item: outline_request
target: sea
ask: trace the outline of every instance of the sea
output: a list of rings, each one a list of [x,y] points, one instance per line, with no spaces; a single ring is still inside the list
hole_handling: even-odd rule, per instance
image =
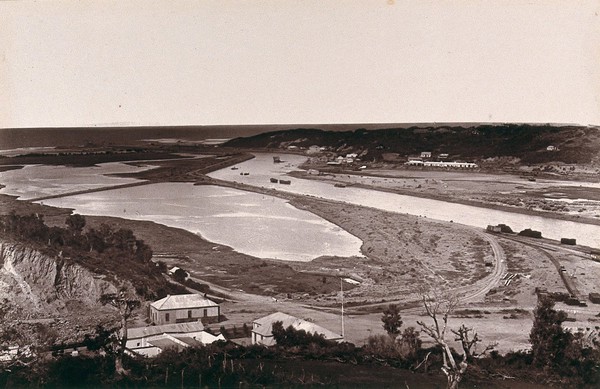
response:
[[[130,145],[149,140],[172,139],[194,142],[200,142],[215,139],[219,140],[250,136],[265,132],[304,128],[315,128],[330,131],[350,131],[362,128],[369,130],[388,128],[408,128],[412,126],[431,126],[433,123],[405,123],[401,124],[389,123],[356,123],[352,124],[275,124],[253,125],[203,125],[175,126],[103,127],[98,126],[84,127],[52,128],[0,128],[0,150],[26,149],[46,147],[79,147],[93,145]]]
[[[94,145],[132,145],[141,144],[146,141],[166,139],[199,142],[215,139],[221,140],[253,135],[270,130],[270,126],[186,126],[184,127],[116,127],[56,128],[0,129],[0,150],[25,150],[46,147],[60,148],[65,147],[80,147]]]

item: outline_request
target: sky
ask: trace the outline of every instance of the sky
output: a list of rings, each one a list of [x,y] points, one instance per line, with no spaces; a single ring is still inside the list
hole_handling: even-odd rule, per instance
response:
[[[171,1],[102,1],[0,1],[0,128],[80,126],[143,125],[282,124],[464,122],[522,122],[600,124],[600,1],[475,1],[401,1],[397,0],[279,1]]]

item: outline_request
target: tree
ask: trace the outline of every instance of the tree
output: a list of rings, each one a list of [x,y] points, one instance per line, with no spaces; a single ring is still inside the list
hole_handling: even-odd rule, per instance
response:
[[[482,341],[477,332],[475,332],[473,328],[467,328],[464,324],[457,330],[451,330],[452,333],[456,335],[455,340],[460,342],[465,354],[466,358],[468,362],[472,362],[474,359],[482,357],[486,353],[494,349],[497,344],[491,344],[487,346],[481,353],[477,352],[477,344]]]
[[[422,343],[421,339],[419,337],[420,332],[411,326],[404,329],[400,338],[404,356],[407,358],[412,358],[416,356],[418,351],[421,347]]]
[[[178,268],[173,274],[173,279],[179,283],[183,284],[188,276],[188,273],[184,270],[180,268]]]
[[[101,253],[105,250],[106,244],[104,237],[100,231],[92,228],[87,231],[86,236],[89,246],[90,252],[95,250],[99,253]]]
[[[456,296],[451,296],[443,295],[434,289],[430,292],[423,292],[421,296],[426,311],[426,315],[432,320],[432,324],[427,324],[422,321],[417,321],[417,323],[427,335],[429,335],[442,350],[443,362],[442,370],[447,377],[447,389],[457,389],[459,384],[462,379],[468,367],[466,352],[464,353],[461,361],[457,363],[445,338],[446,332],[448,325],[448,318],[450,314],[457,306],[458,300]]]
[[[554,301],[547,295],[539,294],[538,299],[537,306],[534,312],[534,320],[532,329],[530,333],[530,340],[532,347],[532,351],[533,363],[539,366],[550,367],[554,367],[559,365],[564,361],[565,351],[573,338],[570,333],[563,330],[562,323],[567,319],[567,314],[562,311],[556,311],[554,308]]]
[[[66,219],[65,223],[67,226],[70,232],[74,235],[80,235],[82,231],[86,224],[86,220],[84,216],[77,214],[72,214],[74,215],[69,215]]]
[[[100,301],[103,305],[110,305],[117,309],[119,313],[121,322],[120,331],[115,349],[115,370],[118,375],[128,375],[128,373],[123,366],[123,357],[125,352],[127,340],[127,333],[128,325],[127,321],[131,316],[134,310],[140,307],[141,305],[140,301],[130,297],[123,288],[119,293],[105,294],[101,296]]]
[[[334,344],[334,342],[326,340],[323,334],[306,332],[305,330],[297,330],[291,325],[284,329],[282,321],[275,321],[272,326],[272,334],[278,346],[287,347],[302,346],[306,346],[313,344],[324,347]]]
[[[65,241],[64,234],[65,230],[64,229],[59,227],[54,226],[49,228],[48,235],[48,245],[51,246],[57,246],[55,245],[63,246],[65,245]]]
[[[121,251],[132,254],[134,253],[136,245],[136,238],[131,229],[120,229],[115,232],[112,236],[114,246]]]
[[[383,327],[389,336],[394,340],[400,333],[400,328],[403,323],[398,305],[394,304],[390,304],[383,312],[381,320],[383,323]]]
[[[48,227],[44,224],[43,215],[37,214],[31,214],[23,216],[14,215],[9,223],[14,229],[12,232],[16,233],[19,237],[39,241],[46,241],[48,234]]]
[[[150,262],[153,255],[153,252],[151,248],[142,240],[136,240],[135,243],[135,259],[142,263],[148,263]]]
[[[95,337],[88,334],[85,335],[83,343],[89,351],[95,351],[102,350],[108,353],[115,354],[114,346],[118,341],[118,339],[115,343],[115,333],[117,332],[117,328],[105,328],[101,325],[96,325]]]

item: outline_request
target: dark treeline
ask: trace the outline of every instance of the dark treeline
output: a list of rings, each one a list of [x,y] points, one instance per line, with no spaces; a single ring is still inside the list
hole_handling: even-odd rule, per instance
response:
[[[65,227],[49,226],[44,222],[44,216],[39,214],[19,215],[14,212],[0,217],[0,228],[7,239],[11,237],[18,241],[32,243],[42,252],[63,261],[71,261],[82,265],[95,272],[114,276],[122,280],[130,280],[136,289],[138,294],[147,298],[153,298],[162,297],[168,293],[172,287],[167,283],[162,275],[166,269],[164,263],[155,263],[151,261],[152,255],[152,249],[142,240],[137,238],[130,229],[115,228],[105,223],[101,224],[99,228],[86,228],[86,220],[84,216],[76,214],[70,215],[65,220]]]
[[[70,215],[65,219],[66,228],[54,226],[50,227],[45,224],[43,215],[36,214],[24,215],[17,215],[14,211],[3,217],[0,222],[5,233],[16,235],[20,239],[32,240],[41,243],[46,243],[47,246],[57,248],[69,248],[79,251],[84,251],[104,253],[112,257],[117,256],[123,259],[137,261],[142,263],[150,261],[152,254],[152,249],[141,240],[137,239],[130,229],[121,229],[115,230],[107,224],[102,224],[99,229],[91,228],[84,232],[86,221],[85,217],[78,214]]]

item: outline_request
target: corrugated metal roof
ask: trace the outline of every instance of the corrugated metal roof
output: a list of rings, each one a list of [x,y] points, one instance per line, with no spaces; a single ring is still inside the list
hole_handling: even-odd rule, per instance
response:
[[[284,328],[291,326],[297,330],[303,330],[309,333],[315,333],[324,335],[325,339],[332,340],[342,339],[342,336],[316,324],[287,314],[282,312],[277,312],[253,321],[260,327],[252,329],[252,331],[260,335],[267,336],[272,336],[272,324],[280,320],[282,322]]]
[[[206,298],[199,294],[182,294],[180,295],[169,295],[163,298],[152,303],[151,304],[152,307],[158,310],[187,309],[192,308],[212,307],[218,306],[218,304],[209,299]]]
[[[173,336],[177,339],[185,343],[189,346],[191,346],[195,347],[203,345],[203,343],[199,341],[194,338],[187,336]]]
[[[195,332],[199,332],[204,330],[204,325],[199,321],[197,322],[191,322],[172,324],[154,326],[131,328],[127,330],[128,339],[133,339],[168,333],[175,334],[183,334]]]
[[[162,350],[169,348],[173,348],[180,351],[187,347],[187,346],[180,343],[175,339],[167,335],[163,337],[158,338],[148,341],[148,345],[149,344],[158,348]]]

